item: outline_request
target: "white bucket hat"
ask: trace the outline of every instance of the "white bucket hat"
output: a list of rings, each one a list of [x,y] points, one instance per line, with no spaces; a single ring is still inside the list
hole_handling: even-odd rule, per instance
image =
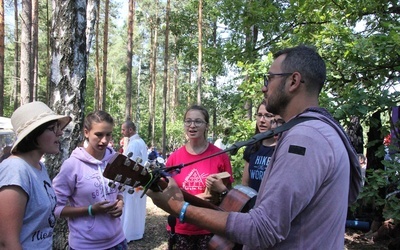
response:
[[[61,130],[70,122],[72,118],[68,116],[64,116],[55,114],[47,105],[42,102],[37,101],[35,102],[31,102],[24,105],[15,110],[11,117],[11,122],[15,133],[17,137],[12,147],[11,152],[15,150],[17,145],[30,133],[41,125],[47,122],[54,120],[58,120]]]

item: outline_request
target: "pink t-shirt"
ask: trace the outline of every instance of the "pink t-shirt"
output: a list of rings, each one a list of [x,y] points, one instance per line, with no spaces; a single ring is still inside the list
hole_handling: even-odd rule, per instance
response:
[[[225,152],[221,154],[184,167],[182,168],[180,173],[173,176],[179,187],[192,195],[196,195],[204,192],[206,188],[206,178],[211,174],[223,172],[228,172],[232,175],[232,169],[229,157]],[[222,150],[212,144],[209,144],[208,148],[201,154],[197,155],[193,155],[188,152],[184,146],[173,152],[167,161],[166,166],[169,167],[189,163],[221,151]],[[175,228],[175,232],[179,234],[194,235],[209,234],[210,232],[188,223],[180,223],[178,219],[177,220]],[[230,181],[233,182],[233,178],[231,177]],[[166,230],[170,230],[169,225]]]

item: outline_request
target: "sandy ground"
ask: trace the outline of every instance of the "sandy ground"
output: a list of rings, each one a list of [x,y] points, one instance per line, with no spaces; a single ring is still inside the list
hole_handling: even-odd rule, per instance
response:
[[[167,242],[168,238],[166,228],[167,218],[168,214],[163,211],[155,206],[150,198],[147,198],[147,211],[146,224],[144,238],[140,240],[131,242],[127,245],[129,250],[148,250],[152,249],[159,250],[167,250],[168,248]],[[345,250],[387,250],[388,241],[379,242],[375,242],[371,239],[364,237],[364,232],[348,229],[350,230],[346,230],[345,241]]]

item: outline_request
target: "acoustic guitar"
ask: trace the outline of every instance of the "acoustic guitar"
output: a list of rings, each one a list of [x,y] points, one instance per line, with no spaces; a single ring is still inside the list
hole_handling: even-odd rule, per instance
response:
[[[151,164],[147,162],[145,166],[141,165],[141,159],[137,158],[135,162],[122,154],[116,153],[109,161],[103,173],[104,177],[111,179],[110,186],[115,187],[118,185],[118,190],[125,190],[125,186],[129,186],[131,188],[127,191],[132,194],[135,188],[142,186],[144,190],[143,196],[149,188],[154,191],[161,191],[166,188],[168,184],[165,177],[169,175],[165,170],[166,170],[165,166],[158,164]],[[230,212],[247,212],[251,209],[250,200],[255,197],[256,191],[248,187],[239,185],[230,190],[218,207],[214,204],[190,194],[182,190],[184,200],[195,206],[198,206],[211,209]],[[222,237],[223,236],[214,235],[209,243],[209,249],[218,250],[224,250],[241,249],[241,245],[236,244]]]

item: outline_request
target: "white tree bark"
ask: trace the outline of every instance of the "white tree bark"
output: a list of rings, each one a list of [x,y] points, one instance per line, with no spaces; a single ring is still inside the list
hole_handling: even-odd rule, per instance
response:
[[[31,19],[32,7],[30,0],[22,0],[21,25],[21,57],[20,70],[21,92],[21,105],[25,104],[31,101],[32,99],[31,87],[32,83],[32,75],[31,73],[33,60],[31,54],[32,41],[31,40],[31,29],[32,23]]]
[[[82,127],[84,116],[85,107],[86,69],[87,65],[86,32],[86,8],[87,4],[86,0],[53,0],[53,15],[51,45],[52,52],[51,63],[51,83],[53,91],[51,95],[50,103],[53,110],[60,114],[66,114],[72,116],[72,121],[64,131],[63,137],[61,141],[61,153],[45,160],[52,178],[58,173],[62,162],[68,157],[72,151],[82,140]],[[53,249],[64,249],[68,246],[67,239],[68,230],[65,223],[58,223],[55,229],[53,242]]]

